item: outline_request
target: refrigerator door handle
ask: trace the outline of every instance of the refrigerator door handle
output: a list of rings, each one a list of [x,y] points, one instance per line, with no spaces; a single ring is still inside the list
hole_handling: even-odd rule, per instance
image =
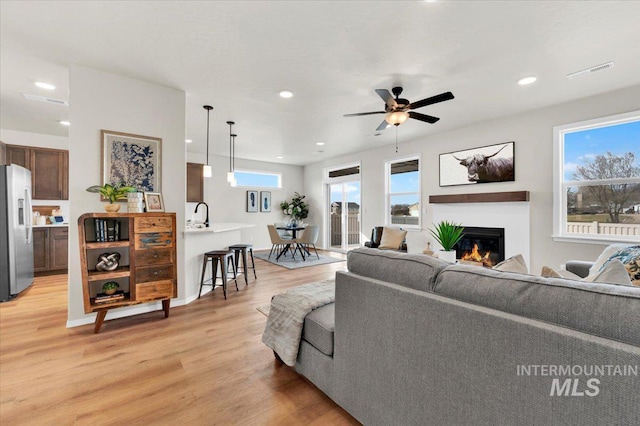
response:
[[[26,240],[28,244],[32,244],[33,233],[32,235],[33,225],[33,221],[32,204],[31,193],[30,188],[25,188],[25,197],[27,201],[27,208],[25,214],[25,222]]]

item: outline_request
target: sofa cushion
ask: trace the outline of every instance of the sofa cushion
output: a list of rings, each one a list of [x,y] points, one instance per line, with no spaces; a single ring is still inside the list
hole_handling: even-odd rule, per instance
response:
[[[395,228],[384,227],[384,228],[380,242],[379,249],[391,249],[396,250],[400,249],[404,242],[407,231]]]
[[[434,287],[436,275],[450,263],[430,256],[377,250],[368,248],[359,248],[348,252],[347,258],[347,269],[356,274],[389,282],[418,290],[429,291]]]
[[[564,270],[556,271],[546,266],[543,267],[540,276],[545,277],[564,278],[578,281],[604,283],[618,285],[633,286],[626,268],[618,259],[613,259],[608,263],[597,273],[583,278],[571,272]]]
[[[466,265],[452,265],[441,271],[436,280],[434,291],[440,294],[471,303],[530,318],[544,321],[602,337],[640,346],[640,288],[574,281],[560,278],[548,278],[498,271]]]
[[[302,339],[308,342],[324,354],[329,356],[333,356],[334,340],[335,318],[335,303],[331,303],[313,310],[305,317],[302,334]]]
[[[493,267],[493,269],[505,272],[512,272],[524,274],[528,274],[529,272],[526,262],[521,254],[519,254],[504,260]]]

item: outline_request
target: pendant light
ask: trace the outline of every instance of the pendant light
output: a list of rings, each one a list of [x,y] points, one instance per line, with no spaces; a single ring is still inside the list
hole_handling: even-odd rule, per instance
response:
[[[233,147],[232,154],[232,164],[233,178],[230,184],[233,188],[237,185],[237,181],[235,175],[235,139],[237,135],[236,134],[232,134],[232,149]]]
[[[206,160],[206,164],[203,168],[203,177],[212,177],[212,169],[210,165],[209,164],[209,138],[210,116],[210,112],[213,108],[214,107],[208,105],[204,105],[203,108],[208,111],[207,112],[207,139],[206,137],[207,145]]]
[[[236,186],[236,181],[234,171],[234,165],[235,157],[234,153],[235,149],[235,137],[236,135],[232,133],[232,126],[236,123],[232,121],[226,121],[230,128],[229,151],[229,170],[227,173],[227,182],[232,186]]]

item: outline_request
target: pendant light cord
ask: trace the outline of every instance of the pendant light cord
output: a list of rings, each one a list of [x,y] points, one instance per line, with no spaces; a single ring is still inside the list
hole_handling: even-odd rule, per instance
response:
[[[207,149],[206,153],[207,161],[207,167],[209,164],[208,162],[209,158],[209,138],[210,120],[210,111],[208,108],[207,113]]]

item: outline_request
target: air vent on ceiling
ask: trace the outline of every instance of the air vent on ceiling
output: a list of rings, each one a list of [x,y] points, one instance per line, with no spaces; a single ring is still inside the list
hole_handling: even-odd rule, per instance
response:
[[[602,64],[587,69],[576,72],[566,75],[567,79],[572,79],[590,74],[596,72],[608,69],[614,67],[614,62],[610,62]]]
[[[45,96],[35,95],[24,93],[21,94],[27,99],[37,101],[45,102],[58,105],[62,105],[67,106],[69,105],[67,101],[53,98],[50,98]]]

